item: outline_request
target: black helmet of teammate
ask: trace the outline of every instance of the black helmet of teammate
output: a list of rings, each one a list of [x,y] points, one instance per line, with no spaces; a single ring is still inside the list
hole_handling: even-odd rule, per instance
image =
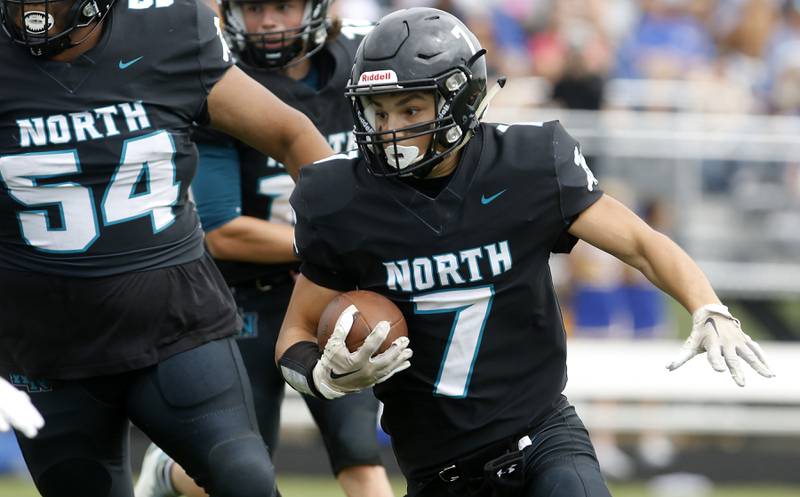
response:
[[[395,12],[383,18],[362,42],[357,52],[346,94],[351,100],[354,116],[356,141],[372,173],[381,176],[412,175],[423,178],[448,154],[456,150],[470,139],[479,123],[478,109],[486,93],[487,73],[483,50],[476,38],[461,21],[449,13],[431,8],[413,8]],[[433,120],[396,130],[376,131],[369,97],[380,94],[413,91],[432,91],[436,101],[436,114]],[[401,164],[396,153],[391,161],[387,156],[384,147],[402,140],[428,134],[433,135],[428,149],[411,163]],[[398,132],[402,132],[406,135],[398,141]]]
[[[116,0],[0,0],[0,21],[6,34],[17,44],[29,48],[33,55],[38,56],[51,57],[80,44],[88,38],[88,34],[78,41],[72,41],[70,34],[77,29],[89,26],[94,22],[99,23],[109,12]]]
[[[298,27],[283,30],[250,32],[246,30],[243,9],[247,4],[258,3],[268,3],[276,0],[221,0],[221,9],[226,30],[232,41],[232,46],[238,57],[245,63],[252,66],[273,69],[279,69],[298,62],[313,55],[323,47],[328,33],[328,11],[331,0],[306,0],[302,23]],[[273,44],[275,48],[268,47]]]

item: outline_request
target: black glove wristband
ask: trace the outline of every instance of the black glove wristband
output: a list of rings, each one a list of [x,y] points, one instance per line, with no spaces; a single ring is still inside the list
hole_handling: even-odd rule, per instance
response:
[[[279,369],[285,381],[296,390],[300,393],[312,395],[321,399],[325,398],[318,390],[314,382],[313,375],[313,370],[321,355],[317,344],[309,341],[302,341],[296,343],[286,350],[278,362]]]

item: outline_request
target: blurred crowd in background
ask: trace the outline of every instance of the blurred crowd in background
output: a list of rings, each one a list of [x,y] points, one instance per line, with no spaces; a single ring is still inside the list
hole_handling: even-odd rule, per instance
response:
[[[510,77],[535,76],[549,84],[550,98],[566,107],[584,109],[605,108],[604,83],[610,79],[642,79],[691,81],[703,84],[715,98],[698,98],[693,101],[695,111],[800,114],[800,0],[339,0],[333,5],[343,17],[376,19],[388,11],[398,8],[423,5],[450,11],[465,20],[488,50],[492,72]]]

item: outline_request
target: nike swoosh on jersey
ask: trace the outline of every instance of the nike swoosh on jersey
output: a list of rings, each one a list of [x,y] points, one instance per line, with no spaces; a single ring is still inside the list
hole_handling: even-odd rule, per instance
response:
[[[346,373],[340,374],[335,373],[332,369],[330,375],[331,379],[335,379],[334,380],[342,378],[356,373],[360,371],[361,369],[360,367],[359,369],[351,371]]]
[[[141,56],[127,62],[120,60],[118,64],[119,69],[123,70],[126,69],[132,65],[143,59],[143,56]]]
[[[484,195],[481,196],[481,201],[482,205],[486,205],[490,203],[507,191],[508,190],[503,190],[501,191],[488,197]]]

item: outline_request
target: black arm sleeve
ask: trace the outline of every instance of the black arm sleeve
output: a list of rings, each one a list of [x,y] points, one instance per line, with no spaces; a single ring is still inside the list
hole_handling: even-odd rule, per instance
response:
[[[294,344],[288,349],[279,360],[278,365],[282,375],[287,383],[300,393],[308,394],[324,400],[324,398],[316,387],[313,377],[313,370],[321,355],[317,344],[307,341],[302,341]]]

